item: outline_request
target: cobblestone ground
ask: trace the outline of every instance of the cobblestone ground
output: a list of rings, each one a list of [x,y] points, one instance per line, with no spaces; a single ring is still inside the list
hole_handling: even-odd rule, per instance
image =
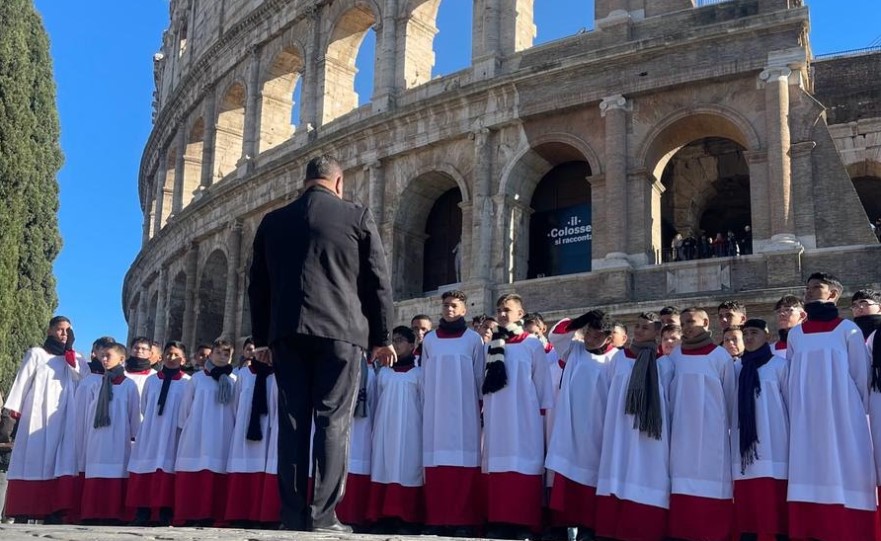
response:
[[[399,541],[416,540],[419,536],[392,536],[349,534],[343,535],[263,530],[246,530],[230,528],[219,529],[213,528],[153,528],[129,527],[66,526],[0,524],[0,538],[4,541],[34,541],[38,539],[64,541],[212,541],[216,540],[231,541],[240,540],[253,541],[286,540],[309,541],[379,541],[392,540]],[[447,538],[429,537],[429,539],[441,541]]]

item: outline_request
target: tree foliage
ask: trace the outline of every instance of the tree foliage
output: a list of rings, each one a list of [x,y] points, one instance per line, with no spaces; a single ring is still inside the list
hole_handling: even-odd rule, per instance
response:
[[[0,5],[0,333],[0,389],[8,390],[24,351],[29,347],[41,344],[45,337],[46,326],[57,304],[52,264],[61,247],[57,216],[59,201],[56,175],[63,161],[59,143],[59,125],[48,37],[31,0],[1,0]]]

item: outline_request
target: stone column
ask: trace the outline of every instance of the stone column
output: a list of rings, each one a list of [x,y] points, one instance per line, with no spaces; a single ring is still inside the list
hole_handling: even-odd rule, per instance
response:
[[[147,316],[146,318],[147,307],[146,290],[142,286],[137,307],[137,324],[135,332],[136,336],[143,336],[147,334],[146,322]]]
[[[373,215],[378,224],[382,222],[385,192],[385,174],[381,160],[376,160],[366,164],[363,168],[363,171],[368,180],[368,207]]]
[[[798,240],[795,236],[794,217],[792,201],[791,164],[789,155],[790,145],[789,114],[789,77],[792,72],[788,67],[769,67],[760,74],[760,80],[765,83],[765,108],[768,176],[768,191],[770,207],[771,242],[764,247],[766,251],[785,251],[799,248]]]
[[[748,165],[749,175],[751,229],[753,241],[753,253],[760,253],[765,245],[769,243],[771,235],[769,193],[769,183],[767,161],[767,153],[763,151],[745,151],[743,155]]]
[[[463,201],[458,204],[461,211],[462,219],[462,224],[460,238],[459,250],[455,257],[460,258],[460,274],[458,281],[460,283],[465,283],[470,281],[472,277],[471,267],[467,263],[472,260],[473,254],[473,221],[474,215],[473,206],[471,201]]]
[[[247,164],[246,171],[252,171],[254,166],[253,161],[258,152],[259,130],[260,118],[259,120],[260,84],[260,47],[256,46],[251,49],[248,70],[248,77],[244,124],[243,129],[243,146],[241,159],[239,165],[243,162]]]
[[[489,79],[495,76],[501,63],[500,40],[500,29],[501,0],[474,0],[473,5],[472,42],[472,74],[474,80],[482,80]]]
[[[492,279],[497,283],[509,283],[526,278],[528,262],[529,220],[533,210],[527,205],[506,194],[497,194],[492,197],[496,217],[491,251],[492,259],[499,262],[492,268]]]
[[[186,255],[186,281],[185,302],[182,329],[183,341],[190,351],[193,351],[195,339],[196,322],[198,306],[198,294],[197,290],[198,284],[198,268],[199,246],[195,242],[190,245]]]
[[[210,186],[213,182],[213,172],[215,150],[216,132],[216,88],[212,87],[207,90],[203,100],[204,114],[204,124],[205,128],[200,186],[194,195],[194,199],[198,199],[201,195],[202,191]]]
[[[301,99],[302,103],[301,110],[301,123],[310,134],[309,138],[314,137],[314,129],[320,125],[320,119],[323,113],[323,98],[320,94],[325,76],[325,60],[321,47],[321,6],[311,6],[305,10],[310,23],[309,25],[310,35],[305,37],[305,53]]]
[[[235,220],[230,223],[227,244],[228,259],[226,291],[224,302],[223,331],[224,336],[233,341],[236,336],[235,322],[236,318],[237,301],[239,293],[239,287],[238,279],[241,256],[242,224],[239,220]]]
[[[605,159],[606,163],[605,182],[605,213],[607,241],[604,267],[630,266],[626,259],[627,250],[628,201],[627,176],[627,100],[621,94],[604,98],[600,104],[601,115],[605,118]]]
[[[175,171],[171,213],[169,219],[173,216],[179,214],[182,209],[184,184],[184,165],[187,135],[186,130],[186,126],[184,123],[176,134],[174,144],[176,148],[176,160],[174,165]]]
[[[486,282],[491,280],[490,268],[493,251],[493,202],[491,198],[493,169],[492,165],[491,146],[488,142],[492,132],[486,128],[479,128],[468,135],[474,144],[474,182],[472,212],[471,245],[470,258],[462,260],[471,263],[470,278]],[[469,231],[463,228],[463,237]]]
[[[158,285],[158,299],[152,334],[153,340],[157,341],[163,345],[166,340],[167,310],[168,312],[168,289],[167,285],[168,277],[168,273],[166,268],[161,268],[157,277]]]
[[[813,176],[812,153],[817,143],[813,141],[805,141],[790,145],[790,155],[792,166],[792,192],[795,228],[795,233],[799,241],[805,248],[812,249],[817,247],[815,217],[815,211],[813,193]]]
[[[394,108],[399,76],[398,73],[404,73],[402,64],[404,56],[403,51],[398,51],[397,36],[398,18],[397,20],[398,0],[385,0],[384,10],[381,22],[375,27],[377,31],[377,56],[380,60],[378,73],[375,78],[376,86],[372,100],[372,108],[374,113],[385,112]],[[404,89],[404,84],[399,87]]]
[[[643,169],[631,172],[628,176],[628,217],[626,229],[628,262],[637,266],[642,266],[661,262],[661,195],[664,190],[664,186],[647,171]]]
[[[165,200],[164,193],[164,188],[167,172],[167,151],[162,151],[159,161],[157,172],[155,178],[156,179],[155,192],[156,201],[155,208],[153,232],[154,236],[158,233],[164,225],[162,220]]]
[[[156,188],[157,176],[155,172],[148,183],[147,190],[147,198],[143,228],[143,232],[142,245],[144,245],[155,235],[154,231],[157,201],[156,198]]]
[[[591,269],[603,268],[604,261],[603,257],[608,251],[606,247],[608,243],[608,235],[609,225],[606,218],[606,188],[605,175],[601,173],[591,175],[587,179],[591,187]]]

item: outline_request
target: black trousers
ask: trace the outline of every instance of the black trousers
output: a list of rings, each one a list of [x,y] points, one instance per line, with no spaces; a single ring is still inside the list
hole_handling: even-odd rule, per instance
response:
[[[297,335],[272,345],[273,361],[279,393],[278,416],[278,475],[281,504],[281,520],[286,527],[296,529],[328,526],[336,521],[335,508],[343,496],[348,468],[349,437],[356,397],[359,389],[362,351],[360,347],[346,342],[302,335]],[[315,430],[312,455],[314,486],[310,505],[307,492],[310,461],[310,433],[314,418]]]

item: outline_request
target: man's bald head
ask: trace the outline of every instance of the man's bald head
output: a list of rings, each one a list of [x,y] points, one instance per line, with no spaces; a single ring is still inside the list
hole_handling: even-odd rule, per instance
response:
[[[342,197],[343,189],[343,175],[342,168],[337,160],[331,156],[327,155],[321,155],[312,159],[307,163],[306,170],[306,176],[304,184],[307,188],[314,185],[320,185],[334,192],[338,197]]]

